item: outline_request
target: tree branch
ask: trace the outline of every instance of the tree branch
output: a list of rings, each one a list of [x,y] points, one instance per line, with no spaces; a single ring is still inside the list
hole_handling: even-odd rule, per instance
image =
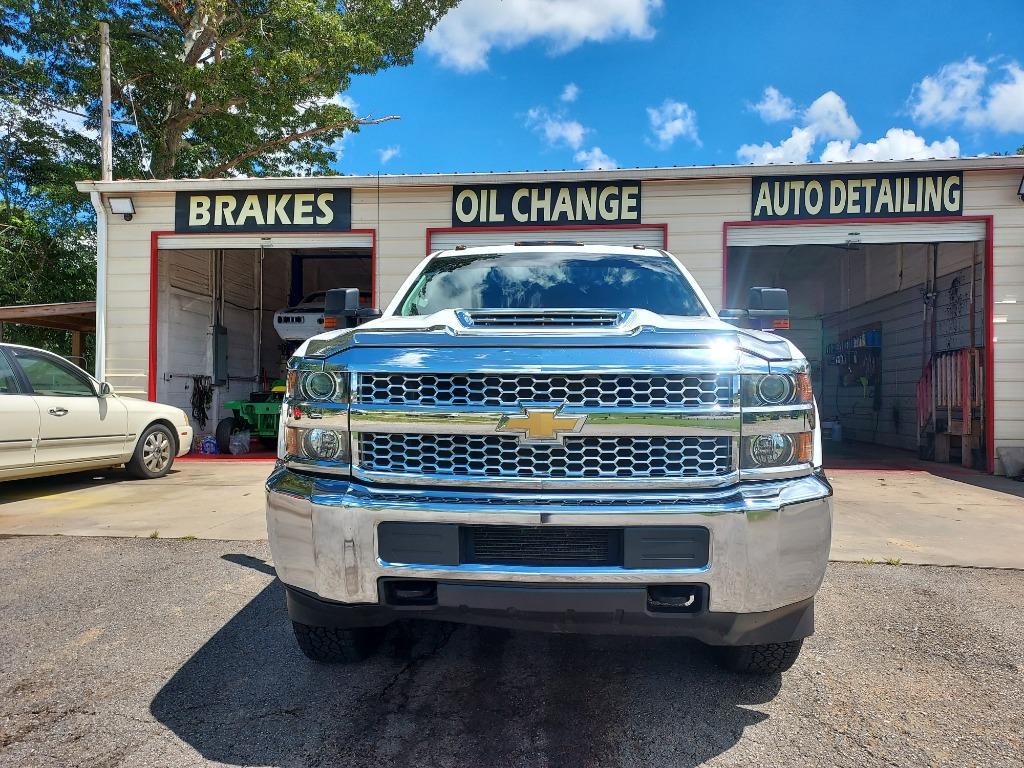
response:
[[[331,131],[365,125],[376,125],[386,122],[401,119],[396,114],[379,118],[358,118],[316,127],[281,137],[252,148],[203,172],[202,178],[213,178],[235,167],[245,161],[272,149],[293,142]]]

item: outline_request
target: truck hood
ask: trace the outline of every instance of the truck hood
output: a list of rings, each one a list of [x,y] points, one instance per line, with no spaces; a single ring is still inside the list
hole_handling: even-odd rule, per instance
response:
[[[695,349],[733,349],[751,354],[769,362],[803,359],[803,355],[787,340],[771,333],[738,328],[714,317],[692,317],[661,315],[642,309],[620,311],[568,310],[533,310],[496,312],[471,310],[446,310],[423,316],[386,316],[352,329],[329,332],[312,337],[296,350],[295,355],[301,357],[327,358],[349,349],[361,347],[458,347],[462,348],[483,347],[625,347]]]

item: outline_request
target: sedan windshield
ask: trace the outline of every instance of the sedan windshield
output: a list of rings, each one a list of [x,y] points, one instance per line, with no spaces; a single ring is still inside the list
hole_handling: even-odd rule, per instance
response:
[[[664,255],[545,252],[526,252],[439,257],[429,262],[399,306],[397,314],[403,316],[424,315],[447,309],[642,309],[666,315],[706,316],[706,311],[689,283],[672,260]]]

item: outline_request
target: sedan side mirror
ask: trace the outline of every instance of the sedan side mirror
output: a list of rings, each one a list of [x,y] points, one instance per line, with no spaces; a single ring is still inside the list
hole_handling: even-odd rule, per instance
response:
[[[107,397],[113,395],[114,393],[113,387],[107,382],[103,382],[99,383],[98,392],[99,397]]]
[[[724,309],[719,312],[719,318],[736,325],[761,330],[786,330],[790,328],[788,294],[787,289],[763,287],[751,287],[748,296],[748,310]]]

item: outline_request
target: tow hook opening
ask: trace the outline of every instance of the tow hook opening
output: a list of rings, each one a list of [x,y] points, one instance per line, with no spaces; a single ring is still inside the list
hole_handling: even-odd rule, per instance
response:
[[[384,589],[387,603],[394,606],[412,606],[437,605],[437,585],[435,581],[423,580],[401,580],[385,582]]]
[[[647,590],[647,609],[652,612],[663,613],[697,613],[704,609],[704,589],[702,585],[659,585],[657,586],[649,586]]]

